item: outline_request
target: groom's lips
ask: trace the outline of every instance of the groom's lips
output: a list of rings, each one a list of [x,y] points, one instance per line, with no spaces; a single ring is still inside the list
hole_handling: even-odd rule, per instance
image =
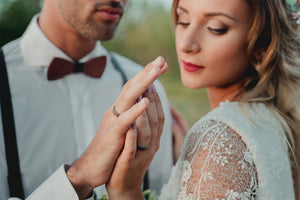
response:
[[[113,21],[120,20],[120,19],[123,14],[123,9],[119,8],[105,7],[103,8],[97,9],[96,12],[98,12],[101,16],[102,18],[106,20]]]

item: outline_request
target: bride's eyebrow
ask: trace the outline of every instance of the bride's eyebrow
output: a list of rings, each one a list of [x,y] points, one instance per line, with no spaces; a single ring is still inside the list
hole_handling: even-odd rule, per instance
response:
[[[227,14],[220,12],[212,12],[210,13],[205,13],[204,16],[207,17],[222,16],[223,16],[232,20],[235,22],[238,22],[238,20],[231,16]]]
[[[184,8],[179,6],[178,5],[176,9],[178,13],[179,10],[184,12],[187,13],[189,12]]]
[[[205,13],[204,16],[207,17],[222,16],[223,16],[234,21],[234,22],[238,22],[239,21],[235,18],[225,13],[221,12],[208,12],[210,13]],[[185,13],[189,13],[188,10],[180,6],[177,6],[176,11],[177,9],[177,13],[181,11]]]

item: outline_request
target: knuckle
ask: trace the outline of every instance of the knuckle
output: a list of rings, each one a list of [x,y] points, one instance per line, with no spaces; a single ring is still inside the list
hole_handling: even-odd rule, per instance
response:
[[[156,150],[157,152],[160,146],[160,143],[158,141],[158,144],[156,146]]]
[[[158,150],[160,145],[158,142],[154,147],[153,150],[154,155]]]
[[[136,151],[134,149],[130,149],[130,151],[129,149],[127,153],[130,160],[135,157],[135,155]]]
[[[127,125],[125,119],[121,118],[117,118],[117,125],[118,123],[121,127],[125,127]]]
[[[143,135],[143,140],[149,142],[151,138],[151,134],[149,133]]]
[[[152,122],[153,127],[154,126],[158,126],[158,125],[160,121],[158,118],[156,120],[155,118]]]
[[[123,101],[126,102],[129,98],[130,94],[129,96],[130,92],[126,92],[122,94]]]
[[[158,150],[159,149],[155,146],[151,151],[150,153],[153,157],[155,155]]]
[[[158,120],[159,118],[159,122],[164,123],[165,120],[165,116],[163,115],[159,115]]]

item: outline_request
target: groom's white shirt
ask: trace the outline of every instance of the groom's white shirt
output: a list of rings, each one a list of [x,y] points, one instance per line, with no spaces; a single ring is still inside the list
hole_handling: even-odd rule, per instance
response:
[[[92,140],[96,132],[105,111],[113,104],[121,90],[122,80],[120,73],[116,71],[109,59],[101,79],[90,78],[83,74],[73,74],[55,81],[47,81],[47,67],[54,57],[71,59],[46,38],[38,26],[36,15],[23,36],[3,47],[5,57],[7,65],[14,112],[21,171],[25,196],[31,194],[27,199],[41,199],[45,200],[62,199],[79,199],[65,173],[64,164],[70,164],[83,153]],[[171,126],[172,120],[166,95],[160,83],[155,82],[165,111],[165,125],[160,147],[150,167],[149,173],[150,179],[150,188],[159,192],[161,187],[168,179],[172,164],[172,141]],[[9,198],[9,191],[7,183],[7,170],[3,137],[0,135],[0,200]],[[129,79],[142,69],[141,66],[119,55],[115,55]],[[83,62],[97,56],[104,55],[109,56],[99,42],[93,51],[79,61]],[[101,186],[95,190],[100,195],[105,194],[105,187]],[[0,134],[3,135],[2,123],[0,123]]]

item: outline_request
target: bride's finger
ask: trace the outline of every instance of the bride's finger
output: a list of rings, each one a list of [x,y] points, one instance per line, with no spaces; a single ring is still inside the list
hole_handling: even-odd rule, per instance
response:
[[[130,127],[127,132],[123,151],[122,152],[119,159],[120,159],[121,162],[129,163],[133,160],[134,160],[136,154],[137,138],[137,130],[135,128],[131,127]]]
[[[149,124],[147,113],[146,111],[136,120],[137,138],[137,145],[141,147],[147,147],[149,145],[151,137],[151,128]]]
[[[157,111],[156,104],[157,103],[155,98],[154,97],[153,89],[151,89],[155,86],[152,84],[149,89],[148,89],[146,93],[143,94],[143,96],[149,98],[150,102],[149,106],[147,108],[147,122],[149,129],[150,135],[149,140],[145,140],[144,138],[144,143],[147,145],[141,145],[143,146],[147,146],[150,144],[150,140],[153,134],[156,134],[158,130],[158,126],[159,122],[158,115]],[[141,146],[139,142],[137,144]]]
[[[156,152],[158,150],[160,142],[160,138],[162,133],[165,118],[162,106],[159,96],[154,85],[152,85],[151,90],[155,104],[156,108],[157,119],[158,121],[157,128],[158,126],[156,133],[155,131],[153,135],[152,133],[152,137],[150,142],[150,146],[154,148],[152,149]]]

